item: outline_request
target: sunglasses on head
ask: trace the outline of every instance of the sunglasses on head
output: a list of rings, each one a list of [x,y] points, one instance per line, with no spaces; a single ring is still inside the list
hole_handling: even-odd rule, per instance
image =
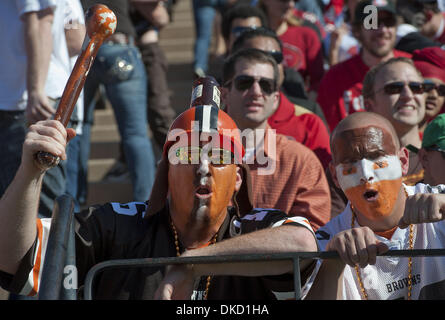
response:
[[[250,89],[255,82],[258,82],[261,89],[264,93],[268,95],[276,91],[276,85],[274,79],[267,78],[261,77],[259,79],[251,76],[245,75],[240,75],[229,81],[224,85],[227,87],[233,82],[235,88],[240,91],[244,91]]]
[[[283,56],[282,52],[278,51],[266,51],[262,50],[266,53],[272,56],[276,62],[277,64],[281,64],[283,60]]]
[[[439,96],[445,96],[445,85],[443,84],[435,84],[434,82],[430,81],[425,81],[423,84],[424,90],[425,92],[429,92],[433,90],[435,88]]]
[[[256,26],[246,26],[248,27],[242,26],[237,26],[233,28],[232,29],[231,31],[235,38],[237,38],[244,32],[249,30],[253,30],[259,28]]]
[[[420,94],[424,93],[424,90],[423,83],[417,82],[412,82],[406,83],[401,81],[397,81],[395,82],[389,83],[385,85],[384,86],[381,90],[383,90],[386,94],[390,95],[395,94],[400,94],[403,90],[406,84],[407,85],[409,87],[413,94]]]

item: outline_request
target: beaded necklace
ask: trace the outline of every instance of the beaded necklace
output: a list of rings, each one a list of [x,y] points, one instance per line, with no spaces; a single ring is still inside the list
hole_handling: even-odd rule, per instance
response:
[[[170,222],[174,235],[174,240],[176,252],[177,257],[179,257],[181,254],[179,246],[179,242],[177,232],[172,220],[170,218]],[[211,276],[207,276],[206,285],[203,299],[206,300],[207,300],[208,293],[212,277]],[[209,243],[209,245],[215,244],[216,242],[217,237],[218,233],[216,233],[212,238]]]

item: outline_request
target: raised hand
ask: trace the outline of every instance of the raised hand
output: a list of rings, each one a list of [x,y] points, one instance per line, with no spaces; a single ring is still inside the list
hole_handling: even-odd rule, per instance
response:
[[[433,222],[442,221],[445,217],[445,194],[434,194],[432,193],[424,194],[419,193],[412,196],[408,196],[406,200],[404,212],[403,216],[399,222],[399,228],[406,228],[411,224],[415,224]]]

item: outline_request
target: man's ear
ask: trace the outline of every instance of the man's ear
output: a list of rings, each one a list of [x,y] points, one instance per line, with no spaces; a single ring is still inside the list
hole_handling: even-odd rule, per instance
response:
[[[402,170],[402,176],[403,176],[407,175],[409,167],[409,152],[407,148],[403,147],[399,149],[398,156],[401,162]]]
[[[280,95],[278,91],[274,93],[274,110],[276,111],[278,109],[280,101]]]
[[[226,87],[222,86],[220,87],[221,97],[222,103],[226,105],[227,108],[227,102],[229,89]]]
[[[332,180],[337,188],[341,189],[341,188],[338,181],[337,176],[336,170],[334,164],[332,160],[329,164],[329,169],[332,179]]]
[[[239,166],[236,166],[236,177],[235,186],[235,190],[237,193],[240,189],[243,181],[243,172]]]

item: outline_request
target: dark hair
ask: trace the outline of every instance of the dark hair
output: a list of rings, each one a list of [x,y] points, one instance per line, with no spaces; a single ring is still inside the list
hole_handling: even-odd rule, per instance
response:
[[[224,85],[235,76],[235,68],[236,64],[239,60],[244,59],[250,62],[266,63],[270,64],[273,68],[274,72],[274,81],[276,90],[278,90],[278,85],[279,75],[278,66],[274,58],[269,54],[261,50],[253,48],[246,48],[238,51],[231,55],[225,60],[223,68],[223,79],[222,84]]]
[[[241,18],[241,19],[253,17],[258,17],[261,21],[261,26],[267,26],[267,20],[265,15],[263,11],[257,7],[246,4],[237,4],[223,14],[221,26],[222,30],[222,34],[225,40],[228,40],[230,36],[232,23],[236,18]]]
[[[414,16],[418,13],[422,11],[424,7],[422,3],[416,0],[404,0],[402,1],[397,1],[396,4],[396,11],[398,15],[402,18],[404,23],[415,25],[416,24]]]
[[[251,39],[258,37],[264,37],[271,38],[275,40],[279,46],[281,53],[283,50],[282,43],[275,31],[272,30],[267,28],[257,28],[255,29],[247,30],[242,33],[235,41],[232,47],[231,53],[232,52],[233,53],[239,50],[244,47],[245,42]]]

